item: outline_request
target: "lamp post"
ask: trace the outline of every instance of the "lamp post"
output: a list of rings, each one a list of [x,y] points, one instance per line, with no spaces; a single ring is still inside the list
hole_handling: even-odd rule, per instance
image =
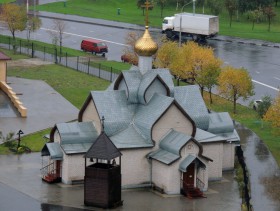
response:
[[[184,7],[190,4],[191,3],[193,3],[193,15],[195,15],[195,1],[197,0],[192,0],[192,1],[182,6],[181,10],[180,19],[180,24],[179,39],[179,47],[181,47],[181,38],[182,40],[181,36],[182,32],[181,33],[182,29],[182,14]]]
[[[17,150],[20,146],[21,137],[19,137],[23,134],[24,134],[22,130],[19,130],[17,134],[18,136],[18,143]]]

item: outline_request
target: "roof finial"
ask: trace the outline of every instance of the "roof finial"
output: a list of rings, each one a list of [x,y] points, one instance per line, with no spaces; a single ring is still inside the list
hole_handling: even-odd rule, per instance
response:
[[[151,3],[147,0],[146,0],[145,4],[144,2],[146,10],[146,13],[145,22],[147,28],[149,24],[148,17],[148,11],[151,6]]]
[[[103,115],[101,120],[102,128],[101,132],[104,132],[104,123],[105,117]]]

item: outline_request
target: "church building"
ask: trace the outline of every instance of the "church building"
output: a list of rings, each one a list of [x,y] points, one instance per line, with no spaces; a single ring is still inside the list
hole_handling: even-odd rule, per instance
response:
[[[158,49],[149,32],[147,25],[144,34],[135,44],[135,50],[139,57],[138,67],[133,66],[130,70],[123,71],[113,83],[104,91],[91,91],[79,113],[77,122],[63,123],[56,124],[50,134],[50,140],[42,150],[42,156],[47,157],[47,161],[44,170],[43,179],[47,181],[61,180],[64,184],[72,184],[83,181],[84,177],[85,160],[84,155],[95,141],[103,129],[106,134],[122,154],[121,162],[122,188],[153,187],[167,194],[186,194],[189,190],[198,189],[205,192],[208,187],[208,181],[222,179],[224,170],[230,170],[234,168],[235,147],[239,144],[240,140],[230,116],[227,112],[218,113],[209,112],[200,93],[199,87],[195,85],[181,86],[174,86],[173,78],[168,69],[152,69],[152,57]]]

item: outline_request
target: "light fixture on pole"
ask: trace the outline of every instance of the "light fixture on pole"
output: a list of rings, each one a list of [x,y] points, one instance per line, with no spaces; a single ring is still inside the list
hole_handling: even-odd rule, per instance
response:
[[[181,9],[180,20],[180,24],[179,39],[179,47],[181,47],[182,37],[181,39],[182,34],[181,36],[182,32],[182,14],[184,7],[192,3],[193,3],[193,15],[195,15],[195,1],[197,0],[191,0],[193,1],[186,3],[188,4],[183,5]]]

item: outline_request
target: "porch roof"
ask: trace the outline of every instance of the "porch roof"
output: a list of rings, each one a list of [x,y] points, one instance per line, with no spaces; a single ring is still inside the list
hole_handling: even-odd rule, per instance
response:
[[[41,156],[51,156],[49,157],[53,160],[63,160],[63,153],[58,142],[54,142],[50,143],[46,143],[41,151]]]
[[[159,161],[163,163],[168,165],[180,158],[180,151],[183,146],[190,140],[191,140],[191,137],[187,135],[171,129],[168,133],[160,142],[159,147],[160,147],[157,151],[149,153],[148,157]]]
[[[200,166],[203,168],[206,168],[205,164],[196,156],[191,154],[189,155],[181,162],[179,166],[179,170],[183,172],[186,172],[187,167],[194,161]]]

